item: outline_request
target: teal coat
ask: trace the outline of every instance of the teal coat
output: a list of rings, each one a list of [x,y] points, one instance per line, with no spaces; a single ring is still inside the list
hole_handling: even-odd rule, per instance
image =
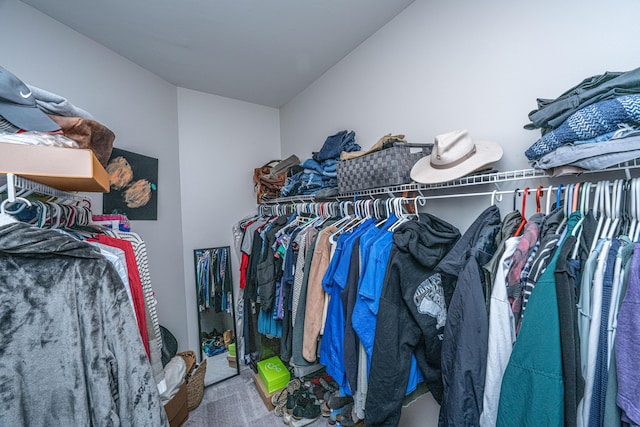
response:
[[[559,252],[557,251],[537,283],[527,304],[526,313],[522,321],[521,327],[502,381],[497,420],[497,426],[533,426],[537,427],[550,426],[562,427],[564,423],[564,391],[559,319],[555,278],[554,274]],[[580,218],[579,213],[574,213],[568,220],[567,231],[571,232]]]

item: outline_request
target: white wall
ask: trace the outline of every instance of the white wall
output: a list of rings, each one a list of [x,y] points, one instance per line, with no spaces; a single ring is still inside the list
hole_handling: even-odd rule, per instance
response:
[[[504,149],[504,157],[497,165],[502,171],[529,168],[524,152],[540,135],[539,131],[524,130],[528,113],[536,107],[536,98],[554,98],[587,77],[609,71],[626,71],[638,67],[638,47],[634,41],[640,39],[640,28],[635,17],[640,10],[640,3],[633,0],[616,0],[609,3],[593,0],[518,2],[491,0],[481,2],[418,0],[411,5],[281,109],[282,156],[296,153],[302,160],[319,149],[327,136],[341,129],[354,129],[357,141],[366,149],[386,133],[404,133],[410,142],[432,142],[436,135],[457,129],[468,129],[472,137],[497,141]]]
[[[175,334],[181,348],[186,348],[187,339],[186,308],[182,244],[180,182],[178,155],[177,88],[107,49],[17,0],[0,0],[0,37],[2,41],[2,65],[28,83],[63,96],[76,105],[92,113],[95,119],[112,130],[116,136],[114,146],[159,159],[158,198],[158,221],[132,221],[132,229],[144,238],[147,246],[152,283],[158,302],[158,315],[161,323]],[[92,194],[94,212],[102,212],[102,198],[100,194]]]
[[[276,109],[185,89],[178,89],[178,104],[182,209],[182,221],[184,272],[189,340],[189,348],[197,349],[199,344],[197,317],[193,250],[207,247],[232,246],[232,270],[236,301],[238,296],[239,276],[239,260],[234,249],[232,226],[244,216],[257,212],[252,178],[253,168],[280,157],[279,111]]]
[[[158,202],[158,221],[132,221],[133,230],[143,237],[147,245],[152,282],[158,303],[158,320],[176,336],[180,350],[198,348],[198,333],[193,265],[193,249],[212,246],[233,246],[231,228],[242,216],[255,212],[252,174],[253,168],[280,156],[279,110],[177,88],[102,46],[17,0],[0,0],[0,37],[9,43],[4,43],[2,65],[26,82],[61,95],[87,111],[116,134],[115,147],[159,159]],[[102,194],[91,194],[94,212],[102,212]],[[239,261],[234,254],[231,261],[237,290]]]
[[[326,137],[341,129],[354,129],[358,143],[367,149],[385,133],[404,133],[410,142],[432,142],[436,135],[460,128],[469,130],[473,138],[494,140],[504,147],[504,157],[497,165],[500,171],[529,168],[524,152],[540,135],[539,131],[527,131],[522,128],[528,121],[528,113],[536,107],[536,98],[555,98],[587,77],[609,71],[626,71],[638,67],[640,28],[636,18],[640,13],[640,2],[632,0],[616,0],[607,3],[591,0],[516,2],[501,0],[474,2],[459,0],[417,0],[285,106],[281,110],[282,155],[296,154],[302,159],[319,150]],[[446,218],[464,231],[489,202],[467,199],[429,203],[427,209]],[[437,404],[420,400],[403,412],[402,425],[437,425]],[[503,209],[511,210],[510,200]]]
[[[640,10],[640,4],[632,0],[617,0],[606,5],[599,1],[567,1],[511,2],[503,0],[490,0],[478,3],[461,0],[443,1],[417,0],[290,102],[281,109],[282,154],[287,155],[295,152],[304,157],[319,149],[325,137],[340,129],[354,129],[359,144],[368,148],[381,136],[389,132],[406,134],[410,141],[432,142],[435,135],[459,128],[467,128],[475,138],[493,139],[506,149],[502,168],[528,167],[523,151],[540,136],[538,132],[524,130],[523,125],[528,122],[527,114],[536,107],[536,97],[554,98],[586,77],[609,70],[623,71],[638,67],[638,49],[634,42],[640,34],[640,26],[636,25],[634,14]]]

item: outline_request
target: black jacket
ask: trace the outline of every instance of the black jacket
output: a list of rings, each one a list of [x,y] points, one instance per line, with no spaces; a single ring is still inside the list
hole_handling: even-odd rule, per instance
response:
[[[439,402],[442,396],[442,382],[440,366],[441,340],[446,310],[443,290],[438,276],[433,273],[440,260],[448,253],[460,236],[459,230],[445,221],[426,213],[420,214],[419,221],[410,221],[398,227],[393,236],[393,243],[381,294],[371,364],[366,404],[365,426],[394,426],[398,424],[411,366],[411,355],[414,353],[427,387]]]
[[[482,410],[487,354],[488,330],[488,319],[484,297],[485,284],[482,268],[491,258],[495,249],[495,236],[500,230],[501,225],[499,209],[494,205],[486,209],[474,222],[435,270],[440,273],[448,308],[442,348],[442,375],[444,390],[439,419],[440,426],[478,426]]]

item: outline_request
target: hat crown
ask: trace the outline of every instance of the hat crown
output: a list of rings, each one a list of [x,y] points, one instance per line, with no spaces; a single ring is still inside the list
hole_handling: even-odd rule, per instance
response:
[[[27,85],[11,72],[0,66],[0,102],[12,103],[26,106],[35,107],[36,105],[36,101]]]
[[[457,161],[470,154],[475,149],[475,144],[469,135],[467,130],[458,130],[436,136],[434,146],[431,155],[431,163],[437,165],[447,165]]]

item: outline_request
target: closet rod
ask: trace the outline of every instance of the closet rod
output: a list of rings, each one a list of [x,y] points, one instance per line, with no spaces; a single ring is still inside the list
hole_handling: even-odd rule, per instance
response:
[[[443,183],[431,184],[423,184],[413,183],[382,187],[357,191],[342,193],[331,199],[337,201],[359,197],[401,194],[407,192],[416,192],[456,188],[467,186],[487,184],[497,184],[505,182],[530,179],[568,179],[579,175],[569,175],[554,177],[539,169],[523,169],[518,170],[472,175]],[[624,171],[626,179],[631,179],[631,170],[640,169],[640,159],[636,159],[601,170],[585,171],[578,176],[590,174]],[[300,195],[273,199],[262,203],[266,204],[308,202],[320,202],[312,195]]]
[[[406,202],[424,201],[431,200],[489,196],[493,197],[507,195],[521,196],[526,191],[535,195],[536,187],[531,188],[508,190],[496,190],[484,192],[476,192],[453,194],[437,195],[429,196],[419,195],[412,197],[392,196],[385,200],[392,199],[403,200]],[[280,203],[260,204],[258,207],[260,213],[265,212],[266,209],[278,209],[289,212],[305,210],[308,207],[335,205],[343,203],[354,205],[354,199],[350,200],[312,201],[313,200],[296,202],[288,201],[284,201]],[[558,184],[560,185],[540,186],[544,197],[550,198],[549,192],[566,191],[571,184]],[[622,179],[616,180],[600,180],[600,182],[607,182],[609,187],[613,187],[614,183]],[[594,185],[590,187],[590,191],[595,191],[596,187]],[[581,184],[588,182],[594,184],[599,181],[586,181]],[[358,202],[364,202],[368,199],[359,199]]]

